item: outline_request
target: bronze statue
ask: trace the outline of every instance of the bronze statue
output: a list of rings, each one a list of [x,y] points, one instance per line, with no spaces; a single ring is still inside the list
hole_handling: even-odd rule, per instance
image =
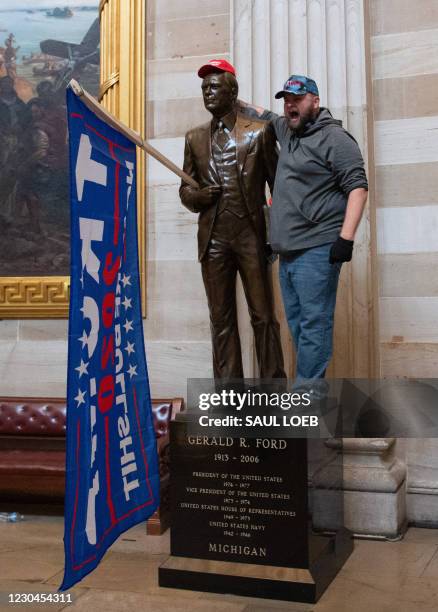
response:
[[[211,121],[189,131],[185,137],[184,171],[195,179],[201,187],[197,190],[183,181],[180,188],[181,201],[192,212],[199,213],[198,252],[209,307],[212,337],[214,378],[244,378],[237,320],[236,293],[236,280],[238,271],[243,284],[253,329],[261,378],[285,378],[278,322],[274,316],[264,213],[266,181],[272,192],[277,160],[275,133],[266,122],[244,118],[236,112],[238,86],[233,67],[224,60],[213,60],[199,69],[198,74],[202,79],[202,90],[205,108],[214,116]]]

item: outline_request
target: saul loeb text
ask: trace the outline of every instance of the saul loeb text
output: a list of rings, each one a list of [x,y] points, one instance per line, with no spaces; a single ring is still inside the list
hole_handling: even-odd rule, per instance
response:
[[[294,427],[318,427],[319,423],[318,416],[314,415],[247,415],[244,417],[239,417],[232,415],[227,415],[223,417],[209,417],[203,414],[199,419],[199,424],[203,427]]]

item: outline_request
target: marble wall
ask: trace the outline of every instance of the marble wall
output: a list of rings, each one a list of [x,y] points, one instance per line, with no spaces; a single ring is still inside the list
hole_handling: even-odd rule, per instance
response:
[[[152,392],[155,397],[185,395],[187,377],[208,377],[212,376],[209,319],[200,266],[197,260],[197,215],[189,212],[181,205],[178,194],[179,178],[150,157],[147,168],[147,308],[148,314],[144,327]],[[208,120],[210,116],[204,108],[200,88],[201,82],[196,73],[201,64],[215,57],[230,57],[229,16],[229,0],[189,0],[185,2],[150,0],[148,4],[147,42],[147,95],[148,99],[147,118],[148,138],[152,145],[181,167],[183,161],[184,135],[187,130]]]
[[[436,135],[438,126],[438,6],[433,0],[424,0],[414,3],[407,0],[369,0],[372,89],[369,93],[373,108],[374,123],[375,193],[377,209],[377,240],[379,263],[379,283],[381,375],[385,377],[401,377],[436,378],[438,361],[438,244],[436,237],[438,225],[438,193],[436,179],[438,168],[438,140]],[[438,525],[438,440],[411,439],[397,446],[408,467],[407,494],[407,518],[417,524]]]
[[[67,320],[1,320],[0,325],[0,395],[23,396],[45,396],[66,397],[67,348]]]
[[[435,377],[437,372],[438,350],[438,245],[436,238],[438,223],[438,191],[436,187],[436,174],[438,170],[438,141],[436,135],[438,124],[438,10],[435,2],[430,0],[414,3],[404,0],[374,0],[370,2],[371,34],[371,67],[373,83],[373,105],[375,132],[375,150],[377,223],[380,286],[379,291],[380,313],[381,373],[385,376]]]

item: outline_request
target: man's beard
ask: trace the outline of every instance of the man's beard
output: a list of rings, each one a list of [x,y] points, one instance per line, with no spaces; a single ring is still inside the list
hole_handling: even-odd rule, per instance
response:
[[[309,110],[302,114],[298,113],[300,116],[298,123],[293,126],[290,121],[288,116],[288,126],[294,133],[299,134],[303,132],[305,127],[309,122],[313,122],[317,115],[313,109],[309,109]]]

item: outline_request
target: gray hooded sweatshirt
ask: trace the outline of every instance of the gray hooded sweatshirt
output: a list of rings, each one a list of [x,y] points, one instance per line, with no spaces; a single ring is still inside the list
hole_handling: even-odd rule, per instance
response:
[[[342,127],[342,122],[334,119],[328,109],[322,108],[316,120],[305,127],[299,136],[289,129],[286,118],[272,113],[262,118],[271,119],[281,148],[276,175],[270,219],[270,242],[274,252],[284,254],[325,244],[335,241],[339,234],[343,223],[349,193],[356,188],[368,188],[363,159],[356,140]]]

